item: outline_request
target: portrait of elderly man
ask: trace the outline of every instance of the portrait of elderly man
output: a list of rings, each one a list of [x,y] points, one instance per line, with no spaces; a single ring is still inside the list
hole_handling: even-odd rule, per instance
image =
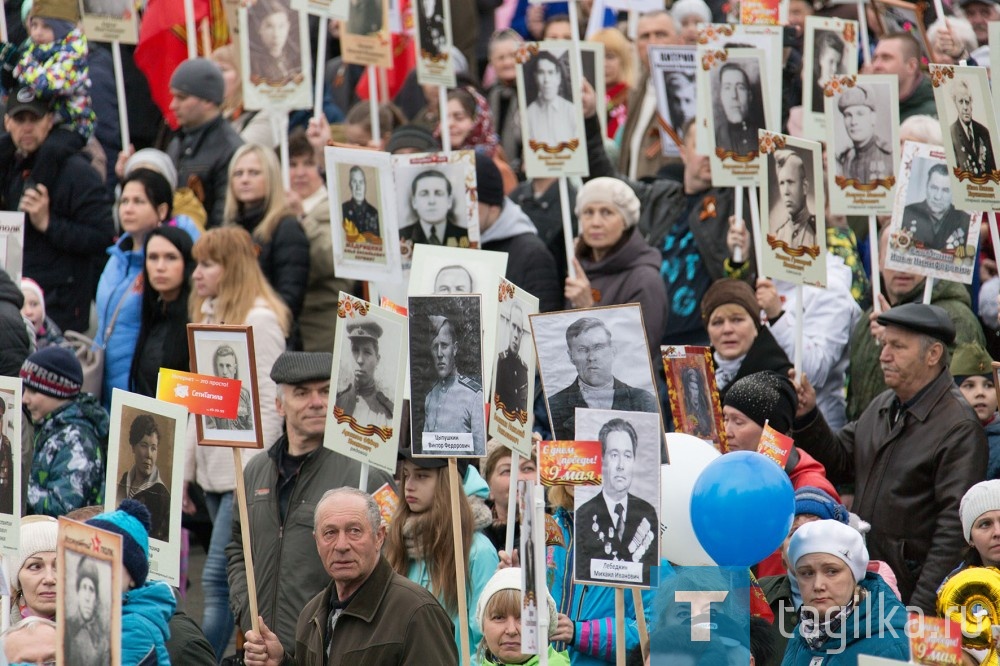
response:
[[[957,168],[969,172],[974,176],[980,176],[996,171],[996,164],[989,132],[985,126],[973,119],[973,109],[974,101],[972,93],[966,81],[959,79],[952,86],[952,99],[956,108],[957,118],[951,126],[950,133]]]
[[[520,357],[520,350],[526,322],[522,307],[518,301],[512,301],[508,323],[508,347],[499,354],[496,368],[495,391],[496,396],[510,412],[527,409],[528,383],[534,379],[529,374],[527,366]]]
[[[951,183],[947,165],[943,163],[936,163],[929,168],[924,188],[920,188],[925,194],[924,200],[909,204],[904,209],[900,229],[908,234],[912,242],[918,247],[942,251],[966,245],[969,225],[969,214],[954,208],[952,202]],[[911,187],[919,187],[919,183],[912,183]]]
[[[716,108],[723,112],[723,118],[716,118],[715,138],[717,147],[741,156],[758,151],[758,130],[764,127],[764,114],[760,83],[753,83],[743,65],[731,61],[721,66],[718,77],[717,88],[714,92]]]
[[[430,316],[433,335],[430,350],[434,369],[438,378],[425,397],[423,433],[472,433],[472,444],[478,449],[485,446],[484,392],[480,382],[475,378],[460,373],[457,364],[460,342],[455,324],[448,318],[441,316]]]
[[[845,129],[851,144],[836,155],[837,175],[864,184],[887,178],[893,174],[893,161],[891,148],[888,139],[877,134],[876,129],[878,122],[877,110],[871,93],[864,85],[848,89],[839,96],[837,107],[843,119]]]
[[[552,146],[569,141],[576,137],[576,113],[571,99],[570,78],[567,69],[559,59],[549,51],[540,51],[534,60],[534,79],[537,86],[536,98],[526,108],[527,136]]]
[[[383,334],[383,329],[377,322],[367,321],[347,325],[346,330],[349,341],[349,352],[353,369],[352,381],[345,389],[337,393],[335,406],[341,408],[345,414],[354,418],[356,423],[363,425],[391,426],[394,406],[390,398],[378,387],[375,376],[381,360],[379,349],[379,341]]]
[[[776,150],[773,156],[774,169],[773,173],[777,187],[780,205],[776,208],[772,208],[770,216],[770,236],[787,244],[789,248],[810,247],[817,245],[816,217],[808,208],[808,194],[810,186],[803,159],[792,150]]]
[[[243,383],[240,389],[240,396],[236,419],[227,419],[205,416],[205,427],[211,429],[248,431],[253,430],[254,422],[250,392]],[[214,376],[229,379],[241,379],[237,355],[233,347],[227,344],[222,344],[216,350],[213,357]]]
[[[378,209],[366,200],[367,184],[363,169],[356,165],[350,168],[348,181],[351,198],[342,205],[343,226],[349,242],[378,242],[381,236]]]
[[[434,284],[434,294],[467,294],[474,293],[474,283],[473,278],[468,269],[460,265],[452,265],[443,267],[439,270],[435,277]]]
[[[407,251],[411,250],[414,243],[441,245],[452,247],[469,247],[468,231],[457,224],[454,208],[455,200],[451,183],[444,173],[434,168],[419,173],[412,182],[410,189],[410,206],[416,221],[399,229],[400,241],[411,246]]]
[[[435,57],[440,55],[445,49],[447,45],[447,37],[444,24],[443,7],[440,0],[417,0],[416,5],[418,10],[420,43],[421,50],[430,56]]]
[[[551,396],[548,401],[554,440],[575,440],[575,408],[608,409],[627,411],[657,412],[656,399],[650,391],[628,385],[614,376],[614,363],[617,352],[610,331],[602,321],[593,317],[582,317],[569,326],[565,334],[569,359],[576,370],[577,376],[570,385]]]

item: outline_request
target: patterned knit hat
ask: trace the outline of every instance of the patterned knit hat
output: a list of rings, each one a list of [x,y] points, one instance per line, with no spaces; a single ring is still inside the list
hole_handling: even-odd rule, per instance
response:
[[[770,426],[779,433],[785,434],[790,431],[798,404],[794,386],[787,378],[773,371],[761,371],[742,378],[731,385],[725,394],[724,405],[737,409],[742,412],[762,427],[767,420]]]
[[[79,394],[83,381],[83,372],[79,361],[73,352],[57,346],[50,346],[37,351],[25,360],[19,373],[25,386],[45,395],[61,399],[69,399]]]
[[[633,189],[623,181],[616,178],[606,177],[598,177],[589,180],[581,187],[577,194],[575,211],[578,218],[585,205],[595,202],[600,202],[612,205],[623,218],[626,230],[633,227],[639,222],[641,207],[640,202]]]
[[[837,501],[825,491],[819,488],[811,486],[803,486],[795,491],[795,515],[813,515],[825,520],[836,520],[845,524],[849,524],[850,515],[845,506]]]
[[[98,515],[86,522],[87,524],[121,535],[123,546],[123,564],[137,587],[144,585],[149,572],[149,556],[148,535],[151,525],[151,517],[147,508],[137,500],[125,499],[120,504],[118,510]]]

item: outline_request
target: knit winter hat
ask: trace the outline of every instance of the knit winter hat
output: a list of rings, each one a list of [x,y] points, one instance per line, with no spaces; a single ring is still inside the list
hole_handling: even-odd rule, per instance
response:
[[[419,152],[434,152],[440,150],[440,144],[431,132],[420,126],[406,124],[398,127],[393,131],[386,147],[387,152],[394,154],[401,150],[410,149]]]
[[[29,15],[29,17],[38,17],[65,21],[74,24],[78,23],[81,19],[78,2],[74,0],[36,0],[32,5]]]
[[[479,201],[484,204],[502,207],[504,200],[503,181],[499,169],[491,158],[476,151],[475,158],[476,162],[475,166],[477,183],[477,189]]]
[[[626,229],[634,227],[638,222],[640,215],[640,203],[632,188],[618,178],[598,177],[587,181],[577,192],[575,212],[578,217],[585,205],[595,202],[603,202],[612,205],[623,217]]]
[[[971,541],[971,530],[976,519],[987,511],[1000,510],[1000,479],[995,479],[980,482],[972,486],[964,495],[960,504],[960,513],[963,531],[966,541]]]
[[[760,328],[760,315],[761,309],[756,298],[754,289],[744,282],[736,279],[724,278],[716,281],[709,287],[702,299],[702,318],[706,326],[714,311],[722,305],[733,304],[743,307],[750,315],[758,329]]]
[[[763,428],[765,421],[775,430],[783,434],[790,432],[798,404],[795,388],[787,378],[773,371],[761,371],[742,378],[731,385],[725,394],[724,405],[737,409],[745,414]]]
[[[29,292],[35,295],[39,301],[43,314],[44,319],[45,305],[44,292],[37,282],[30,278],[22,278],[20,282],[20,287],[23,294]]]
[[[961,384],[968,376],[986,376],[992,379],[992,359],[986,350],[979,344],[975,342],[959,344],[956,348],[951,360],[950,371],[956,383]]]
[[[145,168],[155,171],[164,177],[170,185],[172,190],[176,190],[178,176],[176,167],[171,159],[165,152],[151,148],[143,148],[129,157],[125,165],[124,172],[125,178],[138,168]]]
[[[670,10],[671,16],[679,28],[684,19],[691,15],[696,15],[699,19],[699,23],[712,23],[712,17],[711,11],[706,3],[702,0],[679,0],[672,5]]]
[[[853,573],[855,582],[861,581],[865,576],[869,560],[869,555],[861,535],[856,529],[835,520],[822,520],[807,523],[799,527],[791,538],[788,549],[788,556],[793,568],[803,556],[816,553],[828,554],[839,558],[844,561]]]
[[[29,387],[40,393],[54,398],[69,399],[79,394],[83,381],[83,372],[79,361],[73,352],[58,346],[48,346],[29,356],[23,363],[19,373],[25,387]]]
[[[7,559],[7,575],[15,591],[22,589],[18,577],[21,569],[28,558],[38,553],[45,552],[55,552],[57,548],[58,526],[58,521],[52,517],[40,515],[22,517],[19,534],[20,540],[17,559]]]
[[[116,511],[100,514],[86,521],[87,524],[121,535],[123,547],[122,552],[124,565],[136,587],[140,587],[145,583],[149,569],[149,556],[148,535],[151,525],[151,517],[147,507],[133,499],[124,499]]]
[[[825,491],[819,488],[811,486],[803,486],[795,491],[795,515],[814,515],[823,520],[835,520],[845,524],[849,524],[850,515],[845,506],[837,501]]]
[[[170,88],[211,102],[217,105],[223,104],[225,85],[221,69],[211,60],[204,58],[194,58],[182,62],[176,69],[170,79]]]
[[[500,569],[492,576],[480,594],[476,611],[476,617],[481,630],[484,624],[486,609],[489,601],[497,593],[506,589],[520,591],[522,574],[520,568],[514,567]],[[557,623],[557,612],[555,602],[551,594],[547,592],[547,602],[549,618],[549,630],[550,634],[555,630]]]

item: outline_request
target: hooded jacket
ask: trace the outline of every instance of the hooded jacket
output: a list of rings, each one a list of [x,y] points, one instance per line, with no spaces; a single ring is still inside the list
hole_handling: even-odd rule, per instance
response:
[[[24,361],[30,352],[31,342],[26,323],[20,311],[24,301],[22,292],[5,271],[0,271],[0,376],[16,377]]]
[[[121,635],[122,651],[121,660],[122,666],[133,666],[153,664],[152,657],[155,653],[155,663],[159,666],[170,666],[171,662],[166,646],[170,633],[168,625],[176,606],[176,600],[170,586],[163,582],[148,581],[145,585],[128,591],[124,596],[122,607],[122,630]]]

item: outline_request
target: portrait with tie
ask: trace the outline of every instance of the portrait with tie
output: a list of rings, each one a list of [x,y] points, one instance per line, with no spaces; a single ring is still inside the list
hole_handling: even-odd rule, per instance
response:
[[[991,134],[987,127],[974,119],[976,106],[971,88],[966,81],[959,79],[952,86],[951,96],[954,106],[956,117],[950,128],[950,133],[956,168],[967,172],[973,176],[980,177],[996,171],[995,157],[991,141]]]
[[[659,419],[657,414],[603,410],[577,409],[576,439],[581,440],[599,440],[601,445],[602,484],[598,490],[588,486],[575,487],[575,581],[613,585],[650,586],[650,567],[659,564],[659,470],[662,437],[658,437]]]

